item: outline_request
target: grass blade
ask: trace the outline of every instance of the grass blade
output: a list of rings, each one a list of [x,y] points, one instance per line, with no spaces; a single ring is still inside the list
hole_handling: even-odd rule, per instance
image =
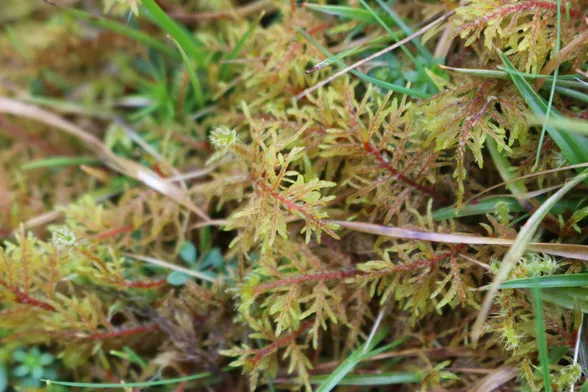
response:
[[[532,288],[533,304],[535,315],[536,336],[538,348],[542,375],[544,382],[545,391],[551,392],[551,387],[549,365],[549,359],[545,331],[545,323],[543,311],[543,306],[541,298],[541,290],[536,286]]]
[[[27,163],[21,166],[23,170],[27,170],[43,168],[55,168],[71,166],[77,166],[87,164],[93,164],[101,162],[100,160],[94,157],[84,156],[80,156],[78,157],[53,157],[39,160]]]
[[[588,286],[588,273],[579,273],[581,274],[562,275],[542,276],[538,277],[517,279],[504,282],[500,285],[501,289],[540,288],[571,287]]]
[[[540,224],[549,211],[555,204],[559,200],[572,189],[577,185],[588,178],[588,169],[566,183],[560,190],[559,190],[545,201],[545,202],[528,220],[520,230],[518,236],[505,256],[500,268],[496,274],[489,291],[485,298],[480,312],[473,327],[472,334],[472,339],[476,344],[482,333],[484,324],[495,296],[500,286],[506,279],[511,269],[522,256],[529,245],[531,240]]]
[[[173,41],[177,48],[180,53],[189,75],[194,92],[195,99],[197,104],[198,108],[202,108],[205,103],[204,95],[203,93],[201,84],[195,71],[191,61],[187,55],[185,51],[176,39],[172,38]]]
[[[436,221],[479,215],[484,215],[488,213],[494,213],[500,209],[504,209],[507,213],[518,212],[525,212],[526,210],[521,206],[517,200],[512,197],[504,196],[496,196],[482,199],[463,206],[457,213],[454,206],[442,208],[432,213],[432,219]],[[558,214],[567,211],[574,211],[580,203],[566,200],[562,200],[557,202],[549,212],[554,214]],[[545,198],[538,198],[538,202],[543,202]]]
[[[309,4],[305,4],[306,8],[323,13],[348,19],[375,24],[379,23],[372,13],[366,10],[346,6],[328,5]],[[388,25],[395,25],[395,20],[384,15],[377,15]]]
[[[404,23],[404,21],[382,0],[375,0],[380,6],[394,21],[404,33],[408,36],[414,33],[410,27]],[[433,62],[434,58],[430,51],[420,42],[420,39],[414,39],[413,43],[429,63]]]
[[[176,40],[185,51],[187,53],[188,57],[195,61],[198,66],[204,66],[204,57],[203,53],[194,40],[183,27],[179,25],[166,14],[157,4],[154,0],[141,0],[142,4],[149,12],[152,17],[159,26],[163,30]]]
[[[541,296],[544,301],[560,306],[566,309],[573,310],[579,310],[584,313],[588,313],[588,300],[585,299],[588,298],[588,291],[584,290],[581,294],[581,298],[576,298],[563,292],[561,288],[555,290],[551,289],[546,289],[542,291]]]
[[[457,244],[478,244],[495,245],[509,247],[515,245],[515,240],[500,238],[493,238],[454,233],[450,234],[408,229],[361,222],[337,221],[324,220],[325,223],[332,223],[347,229],[381,236],[411,240],[427,241]],[[588,246],[584,245],[549,243],[528,243],[528,249],[537,252],[588,261]],[[547,200],[541,208],[551,201]],[[546,206],[547,210],[552,206]]]
[[[541,131],[540,138],[537,150],[536,155],[535,163],[533,167],[534,172],[539,164],[540,155],[542,148],[543,142],[545,135],[547,127],[547,121],[549,119],[552,109],[554,94],[555,96],[556,83],[559,72],[559,63],[555,70],[550,92],[546,113],[546,120],[543,126]],[[551,53],[552,59],[556,57],[560,50],[561,42],[561,0],[557,0],[557,13],[556,34],[555,51]]]
[[[569,88],[563,87],[555,87],[555,90],[559,93],[586,103],[588,103],[588,95],[578,91]],[[546,124],[548,123],[549,119],[549,118],[546,117]]]
[[[388,373],[374,374],[348,374],[339,381],[337,385],[373,386],[380,385],[388,385],[414,383],[420,382],[425,378],[422,372],[389,372]],[[310,384],[323,384],[331,376],[323,375],[310,376]]]
[[[153,48],[163,53],[169,57],[178,58],[177,53],[170,47],[166,45],[159,40],[141,31],[115,21],[93,15],[80,10],[69,8],[61,8],[66,12],[76,17],[87,21],[97,26],[114,32],[118,34],[122,35]]]
[[[87,383],[71,382],[48,380],[42,379],[48,385],[54,385],[84,388],[107,389],[137,388],[144,388],[165,385],[175,384],[183,382],[196,380],[211,377],[213,373],[208,372],[204,373],[189,376],[156,381],[129,383]]]
[[[391,84],[369,76],[355,70],[351,70],[350,72],[363,80],[385,89],[419,98],[429,98],[430,95],[421,91],[416,90],[397,85]],[[298,28],[294,28],[299,32],[310,42],[314,45],[333,63],[335,63],[342,67],[346,67],[346,65],[335,56],[334,56],[325,48],[317,42],[305,31]]]
[[[383,340],[387,333],[387,330],[382,330],[369,342],[365,343],[358,348],[343,362],[331,374],[326,377],[317,390],[317,392],[329,392],[338,385],[362,360],[372,355],[371,350]]]
[[[546,129],[547,131],[558,146],[568,161],[573,164],[578,164],[588,162],[588,138],[583,136],[560,131],[556,128],[548,125]],[[543,99],[537,94],[524,78],[509,71],[517,71],[512,64],[503,53],[499,53],[512,79],[536,116],[547,118],[547,105]],[[551,116],[558,120],[564,117],[554,109],[550,112]]]
[[[253,23],[251,25],[246,32],[237,43],[235,47],[231,53],[223,60],[230,61],[236,59],[244,45],[260,22],[262,17],[265,16],[263,12],[260,17]],[[226,80],[228,73],[230,64],[226,62],[221,65],[220,74],[221,80]]]

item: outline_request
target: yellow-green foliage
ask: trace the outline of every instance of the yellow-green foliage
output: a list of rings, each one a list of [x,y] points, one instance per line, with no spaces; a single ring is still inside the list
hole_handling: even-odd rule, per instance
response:
[[[438,233],[514,238],[528,212],[503,201],[470,217],[433,220],[436,209],[478,209],[481,200],[463,201],[503,179],[485,146],[492,139],[515,175],[530,174],[539,136],[529,121],[530,107],[511,80],[450,73],[425,60],[420,49],[407,44],[411,56],[395,51],[357,69],[369,76],[395,71],[403,87],[414,85],[438,92],[425,100],[390,92],[346,73],[298,101],[292,97],[333,74],[334,64],[309,73],[305,72],[326,57],[297,31],[301,29],[349,63],[391,41],[388,33],[365,12],[358,21],[315,13],[296,3],[167,0],[158,4],[194,28],[194,44],[204,57],[184,63],[166,36],[149,22],[136,1],[106,0],[101,3],[114,17],[172,49],[167,53],[76,18],[67,12],[31,1],[11,2],[0,23],[39,13],[53,23],[38,23],[38,34],[23,36],[27,23],[17,23],[0,36],[0,59],[5,65],[0,76],[0,95],[40,104],[101,139],[106,150],[158,173],[143,185],[109,162],[24,169],[23,164],[45,158],[95,154],[70,136],[22,116],[0,115],[0,235],[6,240],[0,249],[0,333],[8,351],[20,345],[40,345],[58,354],[63,368],[60,377],[90,382],[137,381],[210,371],[220,389],[245,390],[277,381],[311,391],[311,373],[326,374],[368,338],[377,314],[384,309],[381,327],[388,331],[386,342],[400,341],[405,352],[386,365],[386,371],[419,373],[421,385],[407,384],[402,390],[469,389],[504,363],[519,368],[523,376],[504,387],[514,389],[525,383],[538,390],[536,334],[529,292],[513,288],[499,292],[479,350],[474,353],[469,333],[489,281],[507,248],[484,244],[460,244],[385,237],[346,230],[334,221],[359,221]],[[426,44],[427,52],[448,46],[447,65],[497,70],[499,49],[523,72],[540,73],[554,57],[556,2],[476,0],[461,4],[450,1],[426,6],[427,13],[455,7],[457,13]],[[562,23],[562,72],[584,67],[587,47],[575,43],[587,34],[580,2],[565,2]],[[585,240],[585,206],[572,197],[579,211],[548,216],[544,240],[578,244]],[[528,253],[511,272],[511,279],[582,271],[579,262]],[[548,345],[568,345],[579,323],[578,313],[554,304],[545,304]],[[565,389],[579,379],[578,367],[565,357],[554,369],[554,385]],[[545,171],[567,164],[556,144],[548,135],[538,168]],[[530,178],[523,182],[530,193],[563,183],[572,171]],[[425,3],[407,2],[393,6],[400,17],[416,25],[429,17],[419,12]],[[168,183],[204,213],[199,216],[173,201],[165,191]],[[566,115],[583,113],[579,103],[557,95],[553,105]],[[382,373],[381,361],[363,361],[361,371]],[[202,86],[205,105],[197,103],[192,70]],[[246,378],[221,370],[228,365],[242,369]],[[249,12],[251,5],[268,10],[269,16]],[[462,372],[458,379],[447,368]],[[205,388],[195,382],[185,388]],[[359,53],[343,51],[359,46]]]

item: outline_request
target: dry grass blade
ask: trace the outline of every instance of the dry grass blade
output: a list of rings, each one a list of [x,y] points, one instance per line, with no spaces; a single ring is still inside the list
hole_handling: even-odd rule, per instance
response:
[[[97,138],[76,125],[57,116],[49,112],[32,105],[26,104],[16,100],[0,97],[0,113],[6,113],[35,120],[59,129],[81,140],[107,164],[112,169],[137,180],[152,188],[195,213],[201,218],[206,221],[210,220],[206,213],[196,206],[180,188],[162,178],[154,172],[147,168],[134,162],[116,155],[111,151]]]
[[[377,52],[337,72],[331,76],[324,80],[296,95],[295,99],[298,100],[304,97],[327,84],[338,77],[386,53],[398,48],[430,30],[441,23],[445,21],[455,13],[455,11],[450,11],[416,32],[392,45]]]
[[[490,291],[486,296],[482,305],[481,310],[472,329],[472,339],[475,346],[483,332],[483,327],[490,310],[494,298],[499,289],[500,285],[506,280],[511,269],[522,256],[527,249],[532,249],[530,242],[540,224],[545,216],[555,203],[559,200],[575,186],[588,178],[588,170],[585,170],[567,183],[557,192],[548,199],[544,203],[528,220],[520,230],[518,236],[505,256],[497,273],[491,285]],[[585,253],[584,257],[588,257]]]
[[[582,168],[588,167],[588,163],[581,163],[583,164],[570,165],[563,167],[537,172],[522,176],[510,179],[510,180],[500,183],[485,189],[485,190],[471,197],[464,202],[464,204],[467,204],[473,200],[478,198],[482,195],[487,193],[495,189],[523,179],[531,178],[567,170]],[[530,198],[531,196],[526,195]]]
[[[336,224],[346,229],[388,237],[427,241],[460,244],[483,245],[493,245],[509,247],[515,243],[515,240],[500,238],[492,238],[451,233],[453,234],[439,233],[416,230],[359,222],[333,221],[325,221]],[[548,243],[528,243],[528,249],[538,252],[581,260],[588,261],[588,246],[584,245]]]
[[[145,262],[165,268],[171,270],[183,273],[199,279],[211,282],[213,282],[216,280],[205,274],[200,273],[196,271],[181,267],[167,262],[162,260],[146,256],[127,253],[120,253],[124,256],[141,261]]]
[[[495,370],[483,378],[472,387],[469,391],[472,392],[489,392],[495,390],[505,384],[511,380],[516,377],[517,373],[516,369],[510,366],[504,366]]]

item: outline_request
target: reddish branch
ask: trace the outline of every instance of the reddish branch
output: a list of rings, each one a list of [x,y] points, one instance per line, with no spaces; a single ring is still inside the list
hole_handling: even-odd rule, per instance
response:
[[[4,287],[9,291],[15,296],[15,302],[40,308],[46,310],[53,311],[57,310],[53,306],[43,301],[37,300],[22,292],[16,288],[10,286],[4,280],[0,280],[0,285]]]
[[[131,232],[133,230],[133,226],[131,225],[127,225],[125,226],[109,230],[99,234],[95,237],[95,240],[99,241],[112,237],[125,233]]]
[[[299,329],[293,332],[278,339],[271,344],[261,349],[253,351],[256,353],[255,356],[247,360],[253,367],[257,366],[262,359],[266,356],[274,352],[279,348],[294,340],[314,323],[311,320],[302,324]]]
[[[440,195],[433,190],[425,187],[419,184],[415,181],[409,178],[404,174],[392,166],[369,141],[365,141],[363,146],[365,151],[370,155],[376,159],[382,168],[386,170],[390,173],[392,177],[396,178],[418,190],[426,194],[427,194],[433,198],[442,202],[447,202],[446,198]]]
[[[167,283],[167,279],[158,279],[160,280],[146,281],[125,281],[125,286],[129,288],[142,288],[146,289],[153,288],[157,288],[163,286]]]
[[[159,330],[159,327],[155,324],[151,324],[138,327],[125,329],[120,329],[112,331],[92,334],[87,336],[83,336],[83,339],[90,340],[102,340],[115,338],[122,337],[126,337],[138,334],[142,334],[152,332]]]
[[[340,271],[326,272],[302,275],[292,277],[278,280],[255,286],[254,293],[257,295],[277,287],[288,286],[294,285],[310,281],[320,281],[327,280],[342,279],[364,274],[364,272],[357,270],[352,270],[348,271]]]
[[[262,180],[257,182],[257,184],[262,191],[269,195],[273,198],[277,200],[286,207],[289,211],[294,213],[298,212],[304,216],[306,220],[313,222],[316,226],[321,228],[324,231],[335,238],[338,238],[338,236],[324,224],[321,220],[316,217],[307,209],[303,206],[297,204],[291,201],[285,197],[277,191],[270,187],[265,181]]]
[[[287,287],[305,282],[316,281],[335,280],[370,274],[363,271],[354,269],[346,271],[335,271],[315,273],[295,276],[274,281],[258,285],[254,288],[253,293],[258,295],[278,287]],[[394,266],[389,269],[382,271],[378,271],[377,274],[387,274],[393,272],[413,271],[419,269],[435,266],[439,262],[455,255],[466,247],[465,243],[455,246],[449,251],[442,253],[427,259],[423,259],[412,263],[400,264]]]
[[[87,251],[83,249],[76,248],[75,250],[76,252],[81,254],[96,262],[104,271],[107,271],[108,270],[106,264],[99,258],[93,255]]]
[[[489,13],[482,17],[475,20],[475,21],[465,24],[460,27],[459,31],[475,28],[487,23],[491,20],[496,19],[504,19],[508,14],[515,13],[519,13],[528,10],[546,10],[552,13],[557,10],[557,4],[555,3],[544,1],[527,1],[525,2],[518,2],[518,3],[500,8],[496,12]],[[575,18],[582,18],[583,16],[582,12],[577,10],[570,10],[569,15]],[[561,5],[561,11],[566,13],[565,5]]]
[[[438,262],[451,257],[458,253],[460,251],[467,247],[465,244],[460,244],[453,247],[450,251],[439,254],[438,255],[428,259],[423,259],[413,263],[395,265],[392,269],[394,271],[408,271],[435,266]]]

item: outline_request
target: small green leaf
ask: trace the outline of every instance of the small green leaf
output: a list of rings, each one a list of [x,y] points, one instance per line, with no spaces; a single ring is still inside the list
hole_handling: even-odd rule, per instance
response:
[[[197,250],[196,248],[192,242],[188,241],[184,242],[180,250],[180,258],[185,262],[191,265],[195,264],[198,256],[197,255]]]
[[[205,255],[200,266],[200,270],[212,267],[216,269],[222,268],[224,262],[222,254],[220,248],[214,248]]]
[[[167,278],[167,282],[171,285],[176,286],[181,286],[185,284],[186,282],[190,277],[190,276],[182,272],[176,271],[174,271],[169,274]]]

